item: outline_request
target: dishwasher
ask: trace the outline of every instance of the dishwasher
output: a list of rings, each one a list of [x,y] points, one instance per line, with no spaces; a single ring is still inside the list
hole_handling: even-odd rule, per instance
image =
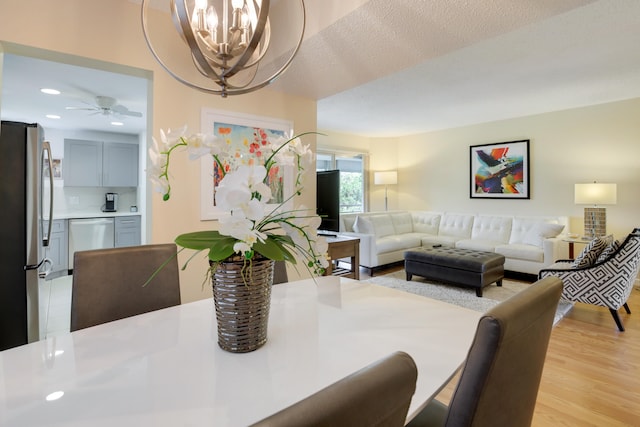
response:
[[[69,219],[69,270],[73,270],[73,256],[76,251],[90,250],[95,249],[114,248],[114,218],[91,218],[89,219]]]

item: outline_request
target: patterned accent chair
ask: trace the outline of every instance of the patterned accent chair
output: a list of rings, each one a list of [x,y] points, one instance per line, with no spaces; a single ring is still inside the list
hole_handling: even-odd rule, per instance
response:
[[[570,301],[606,307],[609,309],[620,331],[625,331],[618,311],[623,306],[629,315],[630,311],[627,302],[637,277],[640,265],[640,228],[636,228],[626,238],[619,248],[611,253],[604,259],[600,259],[594,264],[586,267],[572,268],[573,260],[562,260],[539,272],[539,279],[550,276],[560,277],[564,284],[562,299]]]

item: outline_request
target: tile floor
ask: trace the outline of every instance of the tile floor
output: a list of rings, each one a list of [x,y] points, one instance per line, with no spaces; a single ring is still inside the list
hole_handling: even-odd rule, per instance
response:
[[[39,298],[40,304],[40,315],[43,320],[42,326],[46,334],[43,338],[69,333],[70,327],[71,296],[72,282],[72,276],[68,275],[55,279],[46,281],[41,286]]]

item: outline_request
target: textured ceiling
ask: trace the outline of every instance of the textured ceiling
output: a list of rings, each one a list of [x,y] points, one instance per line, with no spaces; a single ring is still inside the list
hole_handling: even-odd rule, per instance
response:
[[[318,99],[318,128],[369,136],[397,136],[601,103],[640,96],[640,0],[493,0],[477,1],[455,0],[371,0],[348,12],[331,24],[316,32],[309,34],[291,68],[273,85],[276,89]],[[309,22],[323,9],[323,0],[306,0]]]
[[[302,48],[289,70],[272,85],[273,89],[318,100],[318,127],[323,130],[376,137],[399,136],[640,97],[640,0],[305,0],[307,12],[307,31]],[[132,111],[146,112],[146,87],[142,79],[88,69],[67,69],[59,64],[53,67],[11,62],[20,58],[6,60],[2,99],[3,117],[45,122],[41,115],[53,111],[52,98],[44,99],[37,90],[29,91],[25,85],[38,89],[44,85],[54,85],[58,77],[64,90],[56,108],[63,113],[63,120],[48,125],[54,127],[90,127],[113,131],[109,118],[84,111],[67,111],[65,106],[85,106],[96,95],[114,96]],[[146,126],[146,118],[125,117],[123,132],[137,133]],[[167,0],[156,0],[166,7]]]

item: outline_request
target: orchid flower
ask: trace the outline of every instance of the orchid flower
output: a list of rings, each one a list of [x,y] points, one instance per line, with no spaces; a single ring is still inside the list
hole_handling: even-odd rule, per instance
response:
[[[218,166],[222,177],[217,186],[215,198],[217,206],[230,213],[220,218],[218,230],[182,234],[175,239],[178,245],[198,251],[208,250],[210,261],[220,262],[234,254],[239,254],[249,261],[257,254],[275,260],[285,260],[292,263],[296,262],[295,254],[305,259],[306,267],[316,274],[320,274],[328,265],[327,254],[328,246],[325,239],[317,235],[320,217],[304,206],[294,210],[284,210],[284,205],[302,191],[303,171],[313,162],[313,154],[307,145],[303,144],[300,137],[269,139],[266,132],[256,127],[253,140],[248,142],[245,152],[240,147],[231,153],[228,141],[213,135],[198,133],[185,137],[186,126],[175,131],[160,131],[160,140],[153,139],[153,146],[149,149],[150,167],[146,170],[156,189],[163,193],[165,201],[169,199],[171,190],[169,172],[171,155],[176,148],[185,147],[191,161],[209,154]],[[272,191],[269,185],[270,176],[280,167],[292,167],[296,169],[295,192],[275,207],[271,205]]]

